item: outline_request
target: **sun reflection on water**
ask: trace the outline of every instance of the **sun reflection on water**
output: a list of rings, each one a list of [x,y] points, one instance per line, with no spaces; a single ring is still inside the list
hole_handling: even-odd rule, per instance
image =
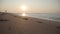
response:
[[[27,14],[26,13],[22,13],[22,16],[27,16]]]

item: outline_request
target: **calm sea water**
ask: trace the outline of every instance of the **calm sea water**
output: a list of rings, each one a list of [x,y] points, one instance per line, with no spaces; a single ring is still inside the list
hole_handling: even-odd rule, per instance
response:
[[[32,17],[43,19],[51,20],[55,21],[59,21],[60,23],[60,14],[58,13],[28,13],[25,15]],[[21,16],[22,15],[18,13],[17,15]]]

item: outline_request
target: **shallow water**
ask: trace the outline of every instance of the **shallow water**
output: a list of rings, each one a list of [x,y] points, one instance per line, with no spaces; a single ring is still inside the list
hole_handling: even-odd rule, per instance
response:
[[[28,13],[25,15],[32,17],[38,18],[51,20],[58,21],[60,22],[60,14],[58,13]],[[15,13],[20,16],[22,15],[20,13]]]

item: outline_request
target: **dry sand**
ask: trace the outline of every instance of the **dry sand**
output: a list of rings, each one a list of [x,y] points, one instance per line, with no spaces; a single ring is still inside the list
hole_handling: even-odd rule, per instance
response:
[[[60,34],[60,22],[57,22],[46,20],[36,18],[30,17],[17,16],[12,14],[2,13],[0,13],[0,34]]]

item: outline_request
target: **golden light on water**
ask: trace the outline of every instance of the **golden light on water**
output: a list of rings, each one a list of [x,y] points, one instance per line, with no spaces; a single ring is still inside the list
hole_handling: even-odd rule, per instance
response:
[[[24,13],[22,13],[22,16],[28,16]]]

